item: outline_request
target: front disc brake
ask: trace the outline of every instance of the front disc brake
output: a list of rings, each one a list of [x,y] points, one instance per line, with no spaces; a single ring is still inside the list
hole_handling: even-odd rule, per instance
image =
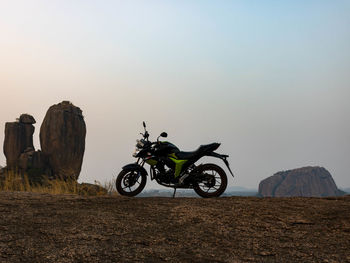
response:
[[[123,183],[126,187],[132,187],[134,184],[135,186],[135,184],[137,180],[136,177],[137,179],[137,174],[134,173],[130,174],[125,177],[124,176]]]

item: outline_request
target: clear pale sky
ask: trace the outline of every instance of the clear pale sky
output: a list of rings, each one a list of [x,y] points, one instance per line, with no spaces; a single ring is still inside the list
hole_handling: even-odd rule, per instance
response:
[[[80,181],[92,182],[96,180],[103,182],[109,180],[118,173],[123,165],[134,161],[131,155],[142,128],[142,120],[146,121],[153,140],[162,131],[168,131],[168,139],[186,151],[195,150],[201,143],[222,142],[218,152],[231,155],[229,160],[236,175],[235,180],[230,179],[229,185],[256,188],[261,180],[279,171],[311,165],[323,166],[330,171],[339,187],[350,187],[350,2],[333,0],[287,1],[234,1],[130,0],[120,1],[64,0],[36,1],[0,0],[0,129],[4,130],[5,122],[14,120],[22,113],[30,113],[36,118],[35,147],[40,148],[38,132],[45,114],[50,105],[69,100],[82,109],[87,123],[86,151]],[[0,165],[5,165],[5,156],[0,154]],[[4,133],[0,132],[0,142],[4,140]]]

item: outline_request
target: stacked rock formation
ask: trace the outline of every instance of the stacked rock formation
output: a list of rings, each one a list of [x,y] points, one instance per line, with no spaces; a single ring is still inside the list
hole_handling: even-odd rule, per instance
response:
[[[33,125],[36,123],[35,119],[30,115],[26,114],[22,114],[17,122],[9,122],[5,124],[5,136],[3,149],[5,154],[8,168],[13,168],[18,166],[18,161],[21,154],[26,151],[34,151],[33,140],[33,134],[35,129]]]
[[[296,196],[313,197],[338,196],[344,193],[338,189],[330,173],[325,168],[319,167],[304,167],[297,169],[279,172],[261,181],[259,185],[259,195],[263,197],[292,197]]]
[[[52,169],[54,175],[65,179],[70,178],[78,179],[81,169],[85,147],[86,127],[81,109],[66,101],[63,102],[56,105],[51,106],[47,112],[40,130],[40,142],[43,153],[48,156],[49,164]]]
[[[17,122],[12,122],[6,123],[5,128],[4,153],[7,161],[7,169],[18,169],[23,172],[27,172],[31,179],[45,175],[50,178],[56,178],[65,179],[69,178],[78,179],[81,169],[85,147],[86,126],[81,110],[68,101],[64,101],[56,105],[51,106],[47,112],[40,130],[40,142],[42,150],[35,151],[33,144],[33,138],[35,119],[30,115],[26,114],[22,114]]]

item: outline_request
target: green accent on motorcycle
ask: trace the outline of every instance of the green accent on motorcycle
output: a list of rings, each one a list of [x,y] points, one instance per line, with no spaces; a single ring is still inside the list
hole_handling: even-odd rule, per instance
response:
[[[174,157],[172,158],[178,159],[175,154],[176,153],[172,153],[167,156],[172,157]]]
[[[146,163],[152,166],[156,165],[158,162],[158,161],[153,159],[149,159],[145,161]]]
[[[169,157],[175,164],[175,178],[179,176],[181,172],[183,165],[189,160],[178,160],[171,157]]]

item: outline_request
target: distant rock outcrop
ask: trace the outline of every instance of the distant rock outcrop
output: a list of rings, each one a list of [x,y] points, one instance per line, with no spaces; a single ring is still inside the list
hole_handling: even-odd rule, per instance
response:
[[[75,106],[71,103],[67,101],[64,101],[56,105],[51,106],[47,112],[40,129],[40,141],[43,154],[48,156],[49,164],[55,177],[66,178],[73,178],[78,179],[81,169],[85,148],[86,125],[82,113],[81,109]]]
[[[295,196],[314,197],[337,196],[341,195],[344,193],[338,189],[330,173],[325,168],[319,167],[305,167],[297,169],[279,172],[261,181],[259,185],[259,195],[265,197],[291,197]]]
[[[33,141],[33,134],[35,129],[33,125],[31,125],[35,123],[35,119],[30,115],[26,114],[22,114],[17,122],[7,122],[5,125],[5,136],[3,149],[6,157],[7,163],[7,167],[12,168],[18,166],[18,160],[21,154],[27,149],[34,150]]]

